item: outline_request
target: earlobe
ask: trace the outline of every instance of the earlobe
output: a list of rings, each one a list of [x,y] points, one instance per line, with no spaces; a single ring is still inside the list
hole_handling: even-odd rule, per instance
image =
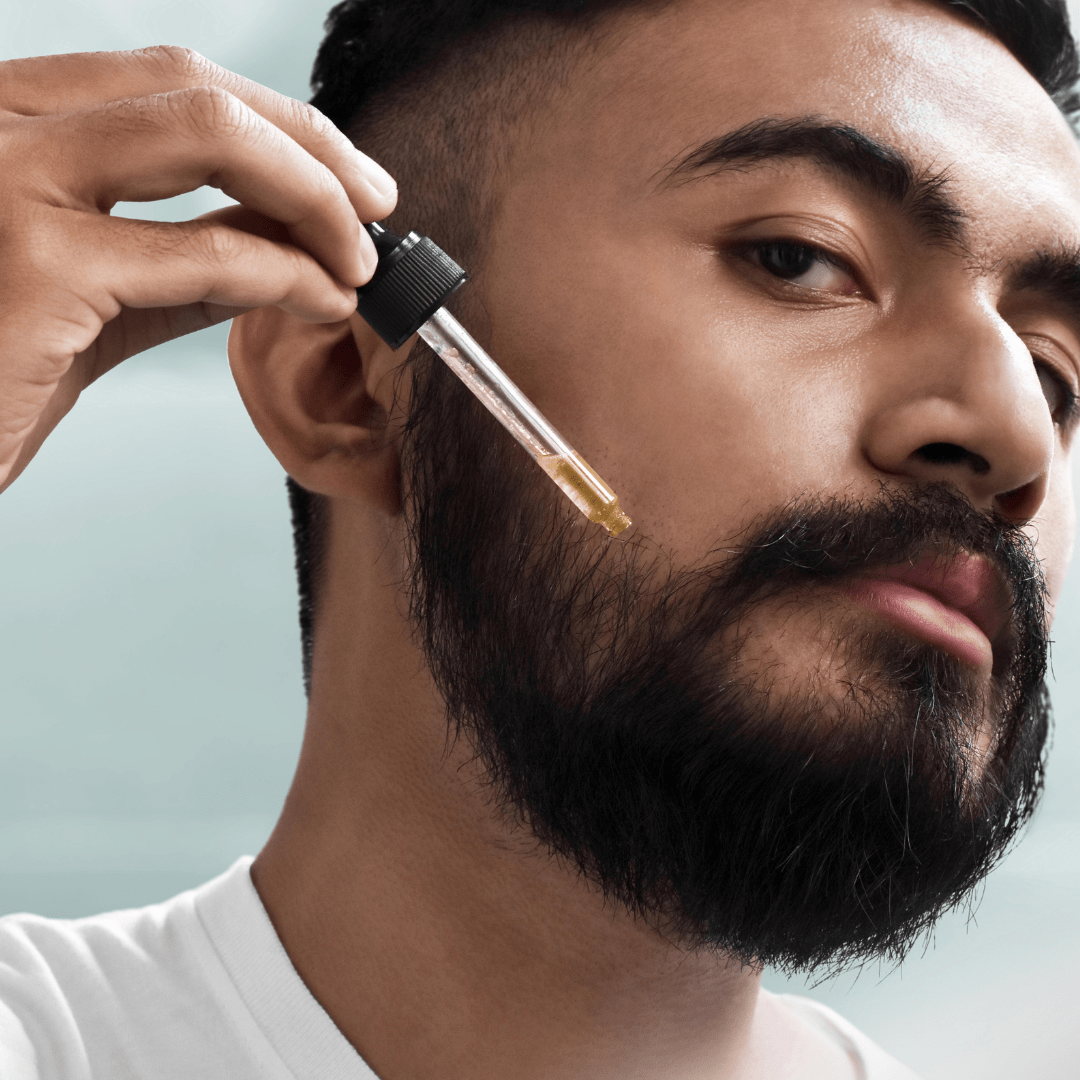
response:
[[[229,341],[229,358],[240,394],[258,431],[287,472],[309,490],[332,497],[375,503],[388,514],[397,514],[400,505],[398,444],[388,422],[395,405],[393,372],[407,354],[407,346],[395,353],[357,316],[334,324],[308,324],[275,308],[261,308],[234,319]]]

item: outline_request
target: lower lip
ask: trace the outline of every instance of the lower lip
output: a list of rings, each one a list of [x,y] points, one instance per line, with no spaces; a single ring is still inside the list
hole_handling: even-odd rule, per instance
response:
[[[883,617],[891,623],[931,644],[947,651],[965,663],[987,672],[993,668],[992,642],[972,620],[955,608],[949,606],[925,591],[897,581],[872,579],[859,581],[845,589],[846,594],[864,607]]]

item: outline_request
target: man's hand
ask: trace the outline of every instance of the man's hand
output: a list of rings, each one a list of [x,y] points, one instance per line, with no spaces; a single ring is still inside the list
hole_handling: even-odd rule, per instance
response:
[[[368,280],[376,264],[375,250],[360,223],[385,217],[394,207],[397,192],[388,174],[361,153],[317,111],[217,67],[185,49],[156,48],[127,53],[78,54],[0,62],[0,490],[14,480],[88,383],[136,352],[254,308],[273,304],[308,321],[344,320],[355,308],[355,288]],[[204,185],[216,186],[241,204],[189,222],[165,223],[109,217],[115,202],[164,199]]]

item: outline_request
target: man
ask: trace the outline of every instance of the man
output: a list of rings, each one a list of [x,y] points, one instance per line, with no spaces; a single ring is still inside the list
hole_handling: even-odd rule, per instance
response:
[[[1069,465],[1080,373],[1077,289],[1080,159],[1068,122],[1078,64],[1061,3],[944,4],[915,0],[676,0],[634,3],[341,5],[316,63],[317,105],[397,176],[403,191],[313,113],[179,52],[49,58],[2,65],[2,459],[10,483],[85,384],[139,348],[237,313],[229,353],[248,411],[292,479],[311,707],[301,762],[279,825],[257,860],[165,905],[67,924],[18,915],[0,927],[0,1062],[9,1077],[471,1077],[898,1077],[910,1074],[826,1009],[759,991],[761,965],[813,970],[876,956],[895,960],[993,867],[1033,808],[1042,781],[1047,626],[1072,547]],[[388,348],[352,309],[375,263],[359,219],[388,221],[427,232],[473,271],[455,309],[520,386],[619,493],[635,527],[617,540],[588,525],[424,347]],[[164,197],[210,181],[242,205],[182,226],[105,218],[115,200]]]

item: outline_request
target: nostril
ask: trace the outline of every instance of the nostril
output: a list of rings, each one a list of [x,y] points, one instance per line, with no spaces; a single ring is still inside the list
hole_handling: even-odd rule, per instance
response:
[[[1022,524],[1031,519],[1038,504],[1037,492],[1032,491],[1034,485],[1025,485],[1020,488],[998,495],[995,501],[998,512],[1007,519],[1017,524]]]
[[[991,467],[989,462],[983,457],[956,444],[940,442],[927,444],[915,451],[915,455],[923,460],[932,464],[944,465],[967,464],[976,475],[983,475],[989,472]]]

